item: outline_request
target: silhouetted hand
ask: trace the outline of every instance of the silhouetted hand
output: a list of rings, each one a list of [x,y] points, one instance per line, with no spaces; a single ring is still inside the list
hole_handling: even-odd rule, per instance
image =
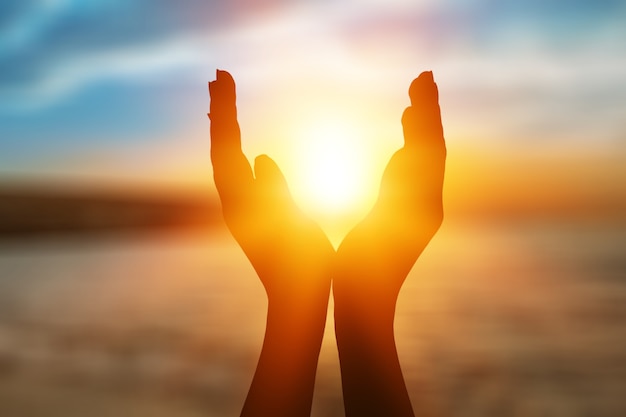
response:
[[[209,83],[211,131],[211,156],[215,182],[222,204],[223,214],[227,225],[260,277],[268,296],[268,319],[265,339],[258,366],[242,414],[246,416],[308,416],[310,412],[315,374],[326,316],[330,287],[330,265],[334,256],[334,249],[320,227],[305,216],[296,206],[289,192],[286,181],[275,162],[264,154],[256,158],[253,172],[241,148],[240,129],[237,121],[235,83],[229,72],[217,70],[217,80]]]
[[[383,175],[378,200],[369,214],[345,238],[337,250],[333,286],[336,332],[342,371],[343,390],[347,417],[358,416],[413,416],[412,410],[398,361],[393,334],[393,322],[397,297],[403,282],[417,259],[439,227],[443,219],[442,192],[446,152],[438,100],[438,91],[431,72],[424,72],[410,85],[411,106],[406,109],[402,117],[405,145],[392,156]]]
[[[266,155],[260,155],[255,160],[253,177],[251,168],[241,149],[240,133],[236,118],[235,95],[235,84],[229,72],[217,70],[217,80],[209,83],[211,102],[210,112],[211,126],[211,158],[213,166],[215,183],[221,199],[224,218],[231,232],[246,254],[261,279],[270,298],[296,296],[299,292],[328,287],[330,280],[329,276],[320,277],[318,273],[328,266],[335,251],[321,228],[300,211],[291,197],[285,178],[275,162]]]

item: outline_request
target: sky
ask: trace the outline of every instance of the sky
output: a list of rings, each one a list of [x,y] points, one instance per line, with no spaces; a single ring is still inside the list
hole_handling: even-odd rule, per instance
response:
[[[408,103],[407,86],[423,70],[433,70],[438,86],[449,155],[492,155],[515,159],[516,155],[626,155],[626,2],[615,0],[442,0],[343,0],[258,1],[142,0],[3,0],[0,4],[0,179],[90,184],[142,184],[147,186],[182,187],[211,186],[207,81],[214,79],[216,68],[229,70],[237,81],[239,114],[245,151],[250,158],[262,152],[272,155],[297,184],[303,162],[294,155],[307,153],[307,134],[316,124],[341,124],[362,137],[352,144],[355,154],[375,165],[372,178],[378,175],[390,153],[401,145],[400,115]]]

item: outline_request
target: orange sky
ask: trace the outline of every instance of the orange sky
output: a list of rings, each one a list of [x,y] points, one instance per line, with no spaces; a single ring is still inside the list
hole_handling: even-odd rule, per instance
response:
[[[342,146],[354,150],[356,178],[361,178],[362,213],[371,202],[386,160],[401,143],[400,114],[408,104],[407,86],[422,70],[433,70],[438,86],[449,157],[445,194],[449,212],[537,210],[564,206],[604,213],[624,206],[624,183],[626,78],[624,6],[616,3],[506,2],[496,3],[483,0],[464,2],[346,1],[262,2],[204,3],[190,2],[184,7],[147,8],[140,2],[95,3],[55,2],[36,10],[14,1],[6,17],[8,28],[0,37],[0,89],[0,182],[54,183],[67,187],[213,190],[209,154],[207,81],[213,79],[216,67],[231,71],[238,84],[239,113],[245,151],[251,159],[262,152],[274,157],[284,170],[298,200],[308,207],[314,206],[305,188],[315,166],[302,156],[310,152],[311,131],[340,119],[360,137]]]

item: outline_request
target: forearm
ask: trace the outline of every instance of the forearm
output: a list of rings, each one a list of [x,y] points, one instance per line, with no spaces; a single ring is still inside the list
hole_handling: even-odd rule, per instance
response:
[[[324,294],[312,294],[306,299],[293,299],[285,301],[270,300],[268,306],[267,326],[263,346],[256,371],[242,413],[242,417],[304,417],[310,415],[316,371],[325,325],[329,292],[327,288]]]
[[[410,417],[414,415],[406,388],[399,362],[394,337],[393,326],[395,307],[395,302],[389,302],[384,305],[375,305],[372,298],[359,300],[349,294],[339,294],[335,293],[335,327],[341,370],[346,417],[365,417],[369,416]]]

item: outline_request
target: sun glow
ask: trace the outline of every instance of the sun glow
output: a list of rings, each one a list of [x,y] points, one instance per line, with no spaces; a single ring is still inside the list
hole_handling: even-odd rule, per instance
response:
[[[337,214],[355,210],[355,206],[363,202],[366,192],[367,177],[368,171],[367,167],[368,159],[364,154],[364,134],[355,125],[342,120],[326,120],[303,125],[298,135],[297,148],[295,152],[295,161],[298,174],[298,194],[318,211]]]

